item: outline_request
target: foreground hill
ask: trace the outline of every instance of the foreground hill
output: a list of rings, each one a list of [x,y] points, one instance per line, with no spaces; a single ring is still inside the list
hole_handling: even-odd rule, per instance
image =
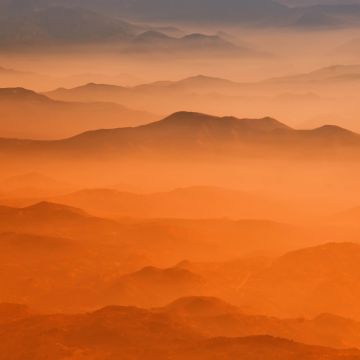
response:
[[[39,141],[0,139],[0,148],[4,155],[13,154],[21,157],[35,155],[41,153],[44,158],[54,155],[64,158],[71,157],[74,161],[74,155],[93,158],[106,157],[114,158],[127,156],[142,157],[150,157],[154,160],[160,158],[185,159],[191,157],[192,161],[197,159],[208,160],[239,157],[244,158],[282,157],[296,156],[316,158],[321,157],[333,158],[359,156],[360,148],[360,135],[336,126],[325,126],[312,130],[295,130],[271,118],[255,119],[239,119],[232,117],[218,117],[196,113],[178,112],[160,121],[138,127],[91,131],[77,136],[59,141]]]
[[[198,359],[196,360],[239,358],[246,360],[269,359],[293,360],[297,359],[308,360],[324,359],[331,360],[359,360],[360,354],[359,350],[339,350],[323,347],[306,345],[283,339],[264,335],[248,337],[213,337],[205,335],[195,329],[180,317],[174,316],[168,312],[147,310],[128,307],[118,307],[112,306],[91,313],[76,315],[62,315],[34,316],[0,326],[0,359],[9,359],[3,354],[11,354],[13,360],[21,360],[26,352],[28,360],[43,358],[50,358],[54,360],[70,358],[75,359],[115,359],[124,358],[124,352],[129,360],[142,358],[151,359]]]
[[[3,120],[0,126],[0,130],[2,137],[13,137],[43,139],[54,139],[68,137],[80,132],[102,128],[113,128],[121,126],[133,126],[153,121],[158,117],[147,112],[131,110],[119,104],[113,104],[105,102],[84,103],[55,101],[45,96],[23,88],[0,88],[0,115]]]

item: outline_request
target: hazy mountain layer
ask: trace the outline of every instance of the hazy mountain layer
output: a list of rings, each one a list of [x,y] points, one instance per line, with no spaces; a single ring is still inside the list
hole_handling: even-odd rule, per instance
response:
[[[50,99],[43,95],[21,88],[2,88],[0,91],[0,116],[5,120],[1,122],[0,129],[2,137],[44,139],[44,140],[65,138],[89,130],[93,130],[101,128],[112,128],[137,125],[142,124],[156,120],[158,116],[152,114],[144,111],[138,111],[129,109],[121,105],[108,102],[104,102],[84,103],[55,101]]]
[[[247,158],[252,158],[264,155],[277,158],[292,156],[337,158],[358,156],[360,148],[360,135],[336,126],[325,126],[311,130],[298,130],[292,129],[272,118],[256,119],[239,119],[232,117],[217,117],[195,113],[179,112],[157,122],[138,127],[106,130],[98,130],[84,133],[74,137],[57,141],[39,141],[4,139],[0,140],[0,146],[4,154],[33,156],[40,152],[44,155],[57,157],[78,156],[84,157],[95,156],[114,156],[122,157],[126,156],[143,157],[153,156],[162,158],[183,156],[216,161],[221,157],[234,158],[238,157]]]

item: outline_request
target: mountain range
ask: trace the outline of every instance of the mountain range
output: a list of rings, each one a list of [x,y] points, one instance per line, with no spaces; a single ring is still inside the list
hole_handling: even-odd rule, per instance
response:
[[[46,157],[60,156],[83,157],[118,157],[131,156],[143,158],[147,156],[164,158],[191,157],[193,162],[196,158],[217,160],[223,157],[232,158],[254,158],[258,156],[281,157],[288,157],[292,155],[333,158],[338,157],[357,156],[360,149],[360,135],[339,127],[327,125],[311,130],[295,130],[272,118],[254,119],[239,119],[232,117],[217,117],[198,113],[178,112],[160,121],[137,127],[105,130],[97,130],[83,133],[74,137],[62,140],[46,141],[0,139],[0,148],[4,156],[8,155],[25,157],[34,156],[40,152]]]
[[[320,126],[326,123],[346,127],[359,133],[360,128],[356,120],[358,114],[356,94],[359,90],[360,84],[359,80],[360,72],[358,65],[335,65],[317,69],[313,71],[262,80],[254,82],[239,82],[203,75],[198,75],[174,81],[161,81],[129,87],[109,85],[98,83],[91,83],[72,88],[59,88],[44,94],[54,100],[83,102],[110,101],[121,104],[125,103],[135,109],[146,109],[154,113],[172,113],[179,110],[179,103],[186,111],[209,113],[220,116],[230,113],[238,117],[261,117],[268,115],[280,119],[289,119],[294,127],[306,128]],[[162,100],[165,96],[167,100],[164,104]]]
[[[13,49],[21,48],[30,49],[34,47],[48,48],[61,47],[72,45],[92,45],[102,46],[103,52],[112,48],[105,45],[114,45],[116,53],[131,54],[139,53],[152,54],[175,54],[180,53],[184,56],[189,56],[190,52],[205,55],[211,53],[216,55],[237,56],[257,56],[261,54],[250,48],[236,45],[217,35],[211,35],[200,33],[189,33],[182,36],[182,31],[166,26],[136,25],[130,22],[122,20],[119,16],[113,13],[105,14],[102,10],[96,11],[90,8],[88,3],[77,7],[75,3],[42,3],[34,1],[25,2],[17,0],[2,5],[0,32],[0,43],[4,49]]]
[[[251,322],[257,323],[266,322],[266,318],[248,318],[236,313],[236,310],[227,304],[212,298],[190,298],[180,300],[164,308],[149,310],[131,307],[111,306],[84,314],[68,315],[61,314],[53,315],[23,315],[23,319],[9,318],[1,325],[0,338],[0,354],[11,353],[14,360],[21,360],[25,351],[29,360],[50,357],[55,360],[70,357],[76,359],[100,359],[105,357],[110,360],[120,358],[126,351],[126,359],[133,360],[138,359],[145,354],[147,359],[166,359],[170,357],[177,360],[191,359],[210,360],[224,358],[241,358],[245,360],[265,359],[290,360],[298,359],[309,360],[324,358],[331,360],[359,360],[360,352],[354,349],[332,349],[328,347],[303,344],[282,338],[263,335],[240,337],[213,336],[205,333],[212,331],[211,323],[231,322],[244,323],[251,327]],[[326,326],[321,324],[322,320],[309,321],[309,329],[314,325],[314,330],[310,332],[326,339]],[[278,327],[291,327],[291,321],[279,321]],[[276,320],[268,318],[268,326],[275,325]],[[300,328],[305,324],[296,324],[294,319],[292,326]],[[353,335],[350,329],[346,329],[346,334]],[[206,308],[212,313],[217,315],[207,315]],[[208,332],[205,327],[205,323],[209,324]],[[340,332],[334,336],[343,337]],[[40,345],[46,341],[46,347]],[[358,324],[351,324],[355,329]],[[17,305],[13,305],[14,313]],[[1,360],[7,358],[0,355]],[[8,311],[13,310],[7,305]],[[105,332],[108,336],[102,336]]]
[[[216,296],[235,304],[248,314],[262,314],[290,318],[302,317],[313,318],[325,312],[345,318],[360,319],[356,304],[359,291],[357,283],[360,251],[358,243],[340,243],[343,238],[350,239],[347,228],[326,227],[322,224],[305,227],[262,220],[192,219],[143,219],[135,218],[114,220],[92,216],[80,209],[59,204],[42,202],[24,208],[0,207],[0,258],[3,270],[0,274],[2,299],[12,302],[27,298],[31,299],[31,304],[50,309],[68,310],[92,308],[111,303],[151,307],[160,306],[184,296]],[[288,337],[283,327],[272,335]],[[352,239],[357,242],[359,232],[350,228]],[[339,321],[335,318],[324,317],[323,322]],[[304,329],[301,341],[309,340]],[[227,330],[240,328],[235,324]],[[68,297],[75,290],[76,296]],[[336,242],[323,244],[328,241]]]

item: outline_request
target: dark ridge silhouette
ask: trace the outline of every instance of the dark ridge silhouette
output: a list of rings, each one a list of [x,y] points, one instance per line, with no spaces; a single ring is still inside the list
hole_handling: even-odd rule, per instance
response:
[[[123,157],[127,156],[159,158],[177,158],[207,159],[214,161],[218,159],[269,157],[285,158],[293,156],[309,157],[313,159],[321,157],[334,158],[359,157],[360,147],[360,136],[339,127],[331,126],[325,126],[319,129],[309,130],[295,130],[271,118],[255,119],[240,119],[232,117],[216,117],[198,113],[178,112],[160,121],[137,127],[97,130],[89,131],[73,137],[59,141],[37,141],[6,139],[0,139],[0,148],[4,154],[8,153],[23,157],[32,156],[40,152],[45,157],[57,156],[64,157],[103,157],[114,156]]]

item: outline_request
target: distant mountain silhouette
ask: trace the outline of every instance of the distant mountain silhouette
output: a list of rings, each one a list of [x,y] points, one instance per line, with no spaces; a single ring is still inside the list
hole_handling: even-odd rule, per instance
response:
[[[242,91],[246,88],[247,84],[243,84],[220,78],[201,75],[198,75],[176,81],[162,81],[140,85],[132,87],[127,87],[112,85],[90,83],[70,89],[61,88],[53,91],[47,92],[46,95],[53,99],[67,101],[106,101],[120,102],[124,101],[132,103],[136,103],[136,98],[139,97],[144,101],[144,97],[154,99],[158,96],[164,94],[176,96],[184,92],[192,94],[197,93],[209,93],[213,92],[228,93],[234,95],[238,91]]]
[[[200,54],[223,55],[229,56],[230,54],[233,56],[265,56],[265,54],[249,47],[236,45],[218,35],[207,35],[199,33],[194,33],[179,37],[170,36],[158,31],[147,31],[135,37],[129,44],[126,51],[135,52],[143,52],[157,54],[170,51],[177,53],[180,52],[185,55],[189,51],[191,51],[191,55]]]
[[[250,117],[262,117],[267,114],[280,119],[290,119],[292,127],[310,128],[328,123],[345,127],[357,132],[360,132],[360,127],[354,119],[357,115],[355,98],[349,96],[340,98],[340,93],[355,94],[358,90],[360,75],[359,65],[335,65],[318,69],[307,73],[290,75],[253,82],[239,82],[203,75],[197,75],[175,81],[161,81],[130,87],[106,87],[100,84],[85,85],[76,88],[60,89],[48,92],[47,95],[53,99],[65,101],[103,101],[107,99],[112,102],[125,103],[134,109],[144,107],[150,111],[157,113],[172,113],[179,110],[179,104],[188,111],[220,115],[231,113],[241,118],[242,114],[254,114]],[[296,112],[298,116],[294,117],[288,115]],[[161,101],[164,97],[168,98],[166,102]]]
[[[5,153],[31,156],[40,151],[43,155],[50,156],[57,154],[61,156],[75,154],[88,157],[124,156],[172,158],[184,157],[191,157],[193,162],[197,157],[206,158],[213,161],[222,157],[288,157],[294,155],[305,157],[336,157],[357,156],[360,150],[360,139],[359,135],[335,126],[327,126],[312,130],[295,130],[271,118],[255,119],[240,119],[232,117],[217,117],[198,113],[178,112],[160,121],[137,127],[106,130],[89,131],[74,137],[59,141],[35,141],[4,139],[0,140],[0,149]]]
[[[107,13],[102,9],[94,10],[85,3],[78,6],[74,3],[68,3],[53,1],[43,2],[39,1],[27,4],[17,1],[12,1],[9,7],[2,7],[0,43],[3,47],[13,48],[32,46],[37,47],[82,44],[116,43],[118,52],[129,53],[148,52],[150,45],[152,52],[161,53],[165,51],[179,52],[188,57],[191,50],[199,54],[210,51],[214,52],[243,55],[257,55],[252,50],[244,47],[239,47],[216,35],[192,34],[181,37],[170,36],[175,32],[165,26],[155,27],[147,25],[135,25],[121,19],[116,15]]]
[[[85,103],[55,101],[45,96],[23,88],[0,88],[0,116],[5,120],[1,122],[0,129],[2,136],[15,137],[26,137],[48,139],[64,138],[88,130],[102,128],[112,128],[122,126],[132,126],[146,123],[157,119],[157,116],[146,112],[133,110],[127,108],[119,104],[103,103],[98,102],[92,103]]]
[[[83,101],[87,102],[96,101],[104,101],[118,102],[121,97],[129,92],[129,89],[126,87],[115,85],[89,83],[84,85],[70,89],[60,88],[56,90],[46,93],[46,95],[53,99],[65,101]]]
[[[16,8],[16,2],[11,2],[15,7],[5,8],[2,12],[2,32],[0,38],[0,42],[4,46],[12,47],[22,45],[48,45],[54,43],[66,44],[77,43],[84,43],[113,40],[126,40],[139,30],[136,26],[116,18],[102,14],[102,13],[78,7],[52,6],[43,5],[39,6],[31,4],[27,6],[23,6],[18,2],[19,7]]]
[[[222,97],[230,96],[229,97],[240,96],[247,92],[251,88],[258,85],[250,84],[244,84],[238,83],[224,79],[201,75],[198,75],[176,81],[161,81],[129,87],[90,83],[73,88],[60,88],[46,93],[46,95],[53,99],[63,101],[92,102],[105,101],[109,101],[117,103],[125,103],[129,106],[135,108],[144,107],[154,112],[173,112],[178,110],[179,104],[182,104],[190,109],[196,109],[196,103],[201,102],[199,106],[205,109],[208,101],[210,101],[215,94],[222,95],[221,99],[217,95],[217,101],[221,100],[227,102]],[[165,95],[169,101],[165,105],[162,100]]]
[[[0,101],[27,101],[31,102],[31,101],[52,103],[53,101],[49,99],[45,96],[44,95],[38,94],[33,91],[27,89],[21,88],[0,88]]]
[[[139,44],[145,39],[145,48],[161,39],[161,46],[156,46],[152,51],[161,52],[164,44],[168,44],[172,54],[177,47],[188,57],[192,48],[198,54],[204,52],[202,47],[221,53],[234,54],[235,46],[216,36],[197,35],[169,41],[166,34],[160,35],[159,30],[147,25],[136,25],[120,19],[124,17],[134,19],[136,23],[143,22],[189,23],[222,24],[236,23],[238,25],[256,27],[273,27],[326,28],[345,26],[351,27],[357,24],[360,16],[360,4],[317,5],[309,7],[289,7],[272,0],[228,0],[224,3],[218,0],[199,0],[195,1],[185,0],[180,4],[176,1],[142,0],[123,3],[118,1],[90,1],[78,0],[74,1],[42,0],[32,1],[26,4],[20,0],[4,1],[1,7],[1,29],[0,44],[7,47],[32,46],[49,46],[81,44],[117,43],[117,51],[131,52],[144,51]],[[146,34],[137,41],[136,37],[142,33]],[[241,49],[240,56],[247,52]]]

